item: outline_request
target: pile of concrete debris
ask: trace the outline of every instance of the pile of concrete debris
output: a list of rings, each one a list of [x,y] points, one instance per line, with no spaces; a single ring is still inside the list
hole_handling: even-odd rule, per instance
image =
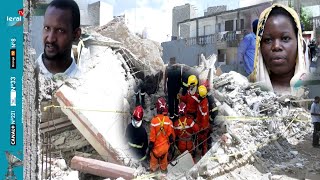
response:
[[[299,156],[299,152],[293,147],[302,142],[305,137],[311,134],[310,114],[303,108],[299,107],[299,100],[294,97],[277,95],[272,92],[263,91],[257,86],[253,84],[249,84],[246,78],[235,72],[230,72],[214,78],[213,82],[214,92],[213,92],[219,106],[219,112],[221,116],[217,118],[216,122],[217,128],[212,135],[215,143],[210,151],[188,172],[184,176],[193,179],[219,178],[223,179],[228,178],[236,179],[247,178],[260,178],[272,176],[281,172],[292,172],[298,169],[304,168],[307,161]],[[242,167],[242,172],[247,172],[240,175],[233,171]],[[254,172],[260,172],[260,175],[256,174]],[[249,165],[254,163],[254,167]]]
[[[134,161],[123,138],[125,127],[130,121],[130,113],[134,104],[134,90],[136,83],[142,80],[149,85],[147,89],[146,104],[145,120],[149,120],[154,114],[152,107],[154,103],[154,96],[163,96],[161,82],[164,66],[161,57],[161,49],[160,45],[149,40],[143,39],[129,32],[122,19],[116,18],[105,26],[85,29],[88,34],[78,55],[78,64],[83,74],[77,79],[62,80],[57,77],[53,82],[41,81],[41,98],[48,100],[55,98],[62,111],[77,129],[66,134],[59,134],[53,137],[52,141],[56,151],[61,151],[61,149],[76,149],[72,145],[84,144],[89,150],[86,157],[83,152],[71,154],[89,158],[99,159],[119,165],[109,174],[112,178],[119,177],[119,173],[127,178],[148,173]],[[246,78],[235,72],[226,73],[219,76],[212,75],[216,72],[214,65],[217,57],[213,56],[207,61],[203,58],[203,64],[199,67],[194,68],[199,73],[200,81],[207,78],[210,80],[210,87],[219,107],[219,116],[215,122],[214,132],[212,136],[214,144],[210,150],[194,167],[180,168],[184,170],[170,171],[167,175],[168,179],[189,179],[226,178],[232,177],[236,179],[247,178],[253,178],[252,172],[261,172],[255,178],[272,176],[279,171],[292,171],[304,167],[305,161],[294,148],[306,135],[311,133],[310,117],[308,112],[299,106],[299,99],[291,96],[282,96],[269,92],[263,91],[259,86],[249,83]],[[71,160],[64,155],[65,163],[62,163],[60,154],[50,163],[54,169],[57,165],[64,173],[57,171],[51,177],[61,178],[76,173],[64,164],[76,167],[75,163],[90,163],[83,159]],[[76,138],[82,143],[75,143],[74,139],[70,139],[70,133],[74,133]],[[249,173],[244,174],[235,173],[240,169]],[[86,168],[86,172],[97,172],[99,171]],[[96,153],[99,157],[89,156]],[[54,94],[53,98],[50,94]]]
[[[91,27],[86,30],[90,33],[96,32],[106,37],[108,37],[116,41],[121,42],[122,46],[131,51],[135,55],[137,59],[143,62],[147,65],[151,67],[151,70],[159,71],[162,70],[164,64],[161,57],[162,53],[162,49],[161,45],[157,42],[147,39],[143,39],[129,31],[128,27],[126,26],[124,17],[120,16],[115,18],[111,21],[105,25],[100,27]]]
[[[65,178],[73,171],[69,168],[79,165],[77,160],[73,165],[72,156],[80,156],[84,158],[93,158],[96,160],[102,160],[119,165],[114,168],[109,177],[118,177],[122,174],[125,178],[133,177],[135,173],[142,173],[139,169],[136,170],[124,167],[126,166],[137,167],[136,162],[132,160],[132,156],[128,149],[124,140],[124,131],[131,118],[130,115],[135,102],[134,99],[134,90],[142,80],[146,86],[146,103],[149,108],[153,103],[152,95],[159,91],[159,84],[162,79],[164,66],[161,57],[161,50],[160,45],[150,40],[140,38],[130,33],[122,20],[116,19],[103,27],[92,27],[85,30],[87,34],[83,35],[82,41],[78,44],[74,54],[79,68],[82,72],[81,76],[71,79],[64,79],[66,77],[54,76],[53,80],[49,80],[39,77],[40,92],[39,97],[41,102],[42,118],[40,133],[46,135],[46,139],[41,139],[42,146],[41,153],[41,158],[39,162],[40,171],[46,173],[41,173],[40,177],[47,178],[49,177],[58,179]],[[145,115],[147,119],[153,115],[151,110],[148,108]],[[59,163],[54,163],[63,160],[69,167],[67,168]],[[69,131],[71,123],[76,130]],[[92,169],[88,171],[84,170],[82,172],[90,173]],[[79,152],[82,148],[87,150]],[[56,113],[59,108],[60,112]],[[60,114],[62,110],[63,116]],[[127,177],[125,173],[129,174]]]

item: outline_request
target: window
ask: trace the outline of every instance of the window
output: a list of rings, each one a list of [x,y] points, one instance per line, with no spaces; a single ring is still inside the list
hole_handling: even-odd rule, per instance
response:
[[[244,19],[240,19],[240,29],[238,27],[238,20],[236,20],[236,30],[242,30],[244,29]]]
[[[233,31],[234,30],[233,27],[233,20],[227,20],[229,21],[225,21],[225,31]]]

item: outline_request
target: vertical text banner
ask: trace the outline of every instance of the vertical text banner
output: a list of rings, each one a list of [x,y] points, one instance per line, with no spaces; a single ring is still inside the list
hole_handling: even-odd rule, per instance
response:
[[[23,131],[22,106],[22,94],[23,66],[23,8],[23,0],[12,0],[10,1],[3,1],[0,13],[0,24],[1,22],[0,31],[0,39],[1,43],[0,50],[0,108],[0,152],[0,179],[12,179],[23,180]]]

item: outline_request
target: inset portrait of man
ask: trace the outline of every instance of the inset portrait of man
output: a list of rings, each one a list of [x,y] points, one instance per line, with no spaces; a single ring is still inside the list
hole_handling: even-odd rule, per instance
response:
[[[77,4],[74,0],[53,0],[48,6],[45,12],[44,19],[42,34],[43,45],[44,49],[42,54],[38,58],[36,62],[41,74],[46,78],[51,78],[57,74],[64,76],[66,78],[74,77],[79,74],[79,70],[74,59],[71,55],[72,49],[72,43],[78,41],[81,35],[80,20],[80,12],[79,8]]]

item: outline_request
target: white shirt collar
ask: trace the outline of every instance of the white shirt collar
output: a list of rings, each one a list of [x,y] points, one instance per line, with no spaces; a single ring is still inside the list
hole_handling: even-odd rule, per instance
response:
[[[50,79],[55,77],[64,76],[66,78],[72,78],[78,76],[78,75],[80,72],[78,68],[76,63],[75,62],[74,58],[72,58],[72,62],[71,64],[65,72],[61,73],[52,74],[45,66],[43,62],[43,61],[42,57],[43,53],[37,58],[36,63],[38,68],[39,66],[40,73],[46,78],[50,78]]]

